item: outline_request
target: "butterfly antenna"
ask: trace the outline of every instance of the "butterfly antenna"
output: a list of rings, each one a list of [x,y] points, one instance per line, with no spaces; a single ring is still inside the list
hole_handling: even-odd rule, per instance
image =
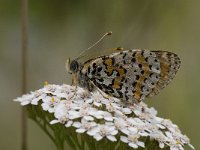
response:
[[[92,48],[105,38],[107,36],[112,34],[112,31],[105,33],[100,39],[88,48],[85,50],[81,52],[81,54],[75,59],[81,59],[79,58],[84,57],[82,55],[86,52]]]

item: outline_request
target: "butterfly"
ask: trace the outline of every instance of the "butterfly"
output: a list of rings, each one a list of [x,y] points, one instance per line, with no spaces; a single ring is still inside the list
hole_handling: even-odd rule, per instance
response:
[[[160,90],[167,86],[171,81],[180,67],[181,62],[179,57],[174,53],[166,51],[156,51],[137,49],[129,49],[131,50],[126,50],[115,52],[109,55],[105,55],[90,59],[83,63],[79,62],[78,59],[68,60],[67,65],[68,70],[72,75],[72,85],[78,85],[86,89],[89,91],[93,91],[97,89],[109,95],[110,96],[115,97],[125,102],[137,103],[143,100],[147,97],[151,97],[158,94]]]

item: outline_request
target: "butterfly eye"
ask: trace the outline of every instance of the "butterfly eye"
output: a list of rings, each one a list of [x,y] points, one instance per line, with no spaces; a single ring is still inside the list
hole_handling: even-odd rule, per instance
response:
[[[70,71],[75,72],[77,72],[79,68],[79,63],[75,60],[73,60],[70,65]]]

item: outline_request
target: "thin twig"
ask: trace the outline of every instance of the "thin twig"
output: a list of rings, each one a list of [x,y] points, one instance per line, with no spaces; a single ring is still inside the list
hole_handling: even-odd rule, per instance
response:
[[[28,18],[27,20],[28,14],[28,0],[22,0],[21,3],[21,7],[22,23],[22,27],[21,31],[22,31],[21,35],[22,41],[22,94],[26,93],[27,91],[27,76],[26,72],[27,64],[27,53],[28,37],[27,26]],[[27,150],[27,122],[26,111],[24,107],[22,110],[22,131],[21,135],[22,141],[21,146],[21,150]]]

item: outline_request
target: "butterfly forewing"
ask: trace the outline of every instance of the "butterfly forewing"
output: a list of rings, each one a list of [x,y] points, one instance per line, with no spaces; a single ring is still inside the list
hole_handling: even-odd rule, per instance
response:
[[[86,62],[83,67],[84,72],[95,86],[96,86],[101,90],[111,96],[116,97],[124,101],[131,101],[129,102],[135,101],[137,102],[142,100],[146,97],[155,95],[171,81],[174,76],[180,65],[180,60],[176,54],[168,52],[162,51],[137,50],[136,50],[129,50],[125,51],[118,52],[107,56],[101,56]]]

